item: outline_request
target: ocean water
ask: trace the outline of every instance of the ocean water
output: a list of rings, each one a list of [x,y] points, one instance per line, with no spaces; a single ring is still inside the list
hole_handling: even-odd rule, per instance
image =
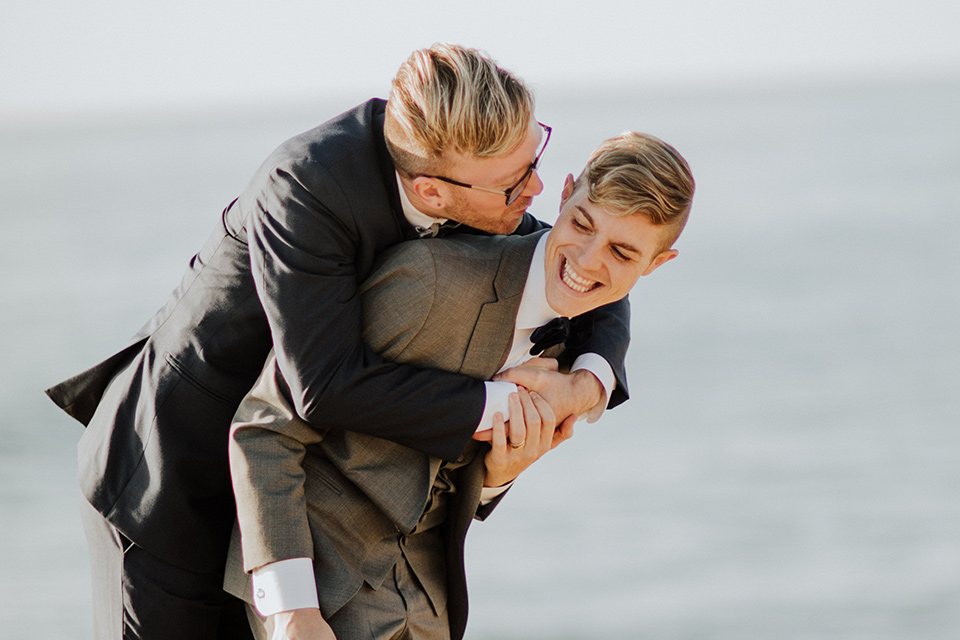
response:
[[[475,525],[469,537],[470,639],[946,639],[960,636],[960,267],[954,249],[960,234],[960,77],[933,80],[641,90],[624,86],[540,91],[538,117],[555,128],[542,172],[547,189],[530,210],[546,220],[555,219],[563,175],[577,172],[596,143],[627,128],[652,132],[676,146],[690,162],[699,186],[691,221],[677,246],[681,257],[641,281],[632,295],[631,401],[592,425],[578,424],[576,436],[529,471],[489,520]],[[89,639],[88,566],[78,515],[75,446],[82,429],[47,401],[41,390],[110,354],[163,303],[189,258],[266,154],[282,140],[351,106],[357,100],[332,97],[323,103],[237,112],[138,115],[17,127],[0,124],[0,188],[5,232],[0,241],[0,638]]]

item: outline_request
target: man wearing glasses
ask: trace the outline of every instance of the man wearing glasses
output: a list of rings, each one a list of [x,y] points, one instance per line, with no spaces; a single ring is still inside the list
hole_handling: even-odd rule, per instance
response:
[[[222,592],[222,578],[235,511],[226,448],[231,419],[273,348],[286,385],[282,392],[304,422],[373,435],[445,460],[456,461],[476,433],[490,430],[495,412],[506,413],[514,385],[385,361],[362,344],[358,285],[369,276],[379,253],[403,240],[446,233],[528,234],[545,226],[524,211],[543,188],[536,169],[550,132],[534,120],[532,95],[520,81],[477,51],[446,44],[413,53],[394,79],[389,102],[374,99],[282,144],[262,165],[245,191],[222,212],[222,223],[190,264],[187,274],[169,300],[125,348],[98,365],[48,390],[53,401],[87,426],[78,448],[84,524],[92,557],[95,638],[242,638],[249,633],[242,602]],[[586,413],[592,416],[627,399],[623,361],[628,341],[629,308],[623,303],[595,312],[595,330],[568,374],[549,375],[537,390],[561,421]]]
[[[508,206],[512,204],[519,198],[534,172],[538,167],[552,132],[552,128],[538,121],[537,125],[542,129],[545,134],[545,138],[540,146],[540,150],[535,159],[530,165],[520,179],[510,187],[504,190],[490,188],[473,185],[441,176],[424,175],[423,177],[436,179],[457,186],[497,194],[505,195],[505,204]]]

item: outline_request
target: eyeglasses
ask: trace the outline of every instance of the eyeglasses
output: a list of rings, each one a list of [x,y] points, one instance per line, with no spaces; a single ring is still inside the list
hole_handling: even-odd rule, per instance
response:
[[[493,193],[504,195],[507,206],[511,205],[520,197],[531,177],[533,173],[537,168],[548,143],[552,131],[551,127],[538,122],[546,133],[546,137],[542,146],[534,161],[533,161],[519,181],[509,188],[505,190],[500,190],[477,186],[461,182],[440,176],[426,175],[424,177],[436,179],[457,186]]]

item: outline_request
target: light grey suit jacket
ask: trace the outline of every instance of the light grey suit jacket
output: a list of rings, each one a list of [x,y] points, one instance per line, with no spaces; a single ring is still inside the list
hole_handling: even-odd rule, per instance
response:
[[[227,590],[251,602],[249,571],[268,563],[293,557],[311,557],[314,562],[321,612],[331,616],[355,594],[365,580],[378,587],[398,556],[376,552],[384,543],[411,534],[421,518],[442,461],[406,447],[359,433],[336,430],[319,431],[303,423],[283,398],[284,380],[272,356],[258,382],[239,407],[231,433],[230,455],[241,537],[235,531],[225,582]],[[361,288],[365,342],[384,357],[422,367],[438,368],[489,380],[504,363],[511,347],[515,319],[539,232],[528,236],[466,236],[404,243],[387,253],[382,264]],[[435,607],[448,606],[452,637],[461,638],[466,622],[466,584],[463,563],[463,541],[472,518],[485,518],[497,501],[479,508],[485,446],[475,444],[467,448],[453,477],[454,488],[441,532],[447,555],[424,569],[428,579],[420,578]],[[412,390],[396,389],[401,398]]]

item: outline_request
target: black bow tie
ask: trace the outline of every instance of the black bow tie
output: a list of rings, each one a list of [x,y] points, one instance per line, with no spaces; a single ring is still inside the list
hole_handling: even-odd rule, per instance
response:
[[[567,348],[575,348],[583,344],[592,335],[593,323],[592,315],[586,314],[569,319],[564,317],[556,318],[535,330],[529,339],[534,343],[530,350],[531,355],[538,356],[550,347],[560,344],[565,344]]]

